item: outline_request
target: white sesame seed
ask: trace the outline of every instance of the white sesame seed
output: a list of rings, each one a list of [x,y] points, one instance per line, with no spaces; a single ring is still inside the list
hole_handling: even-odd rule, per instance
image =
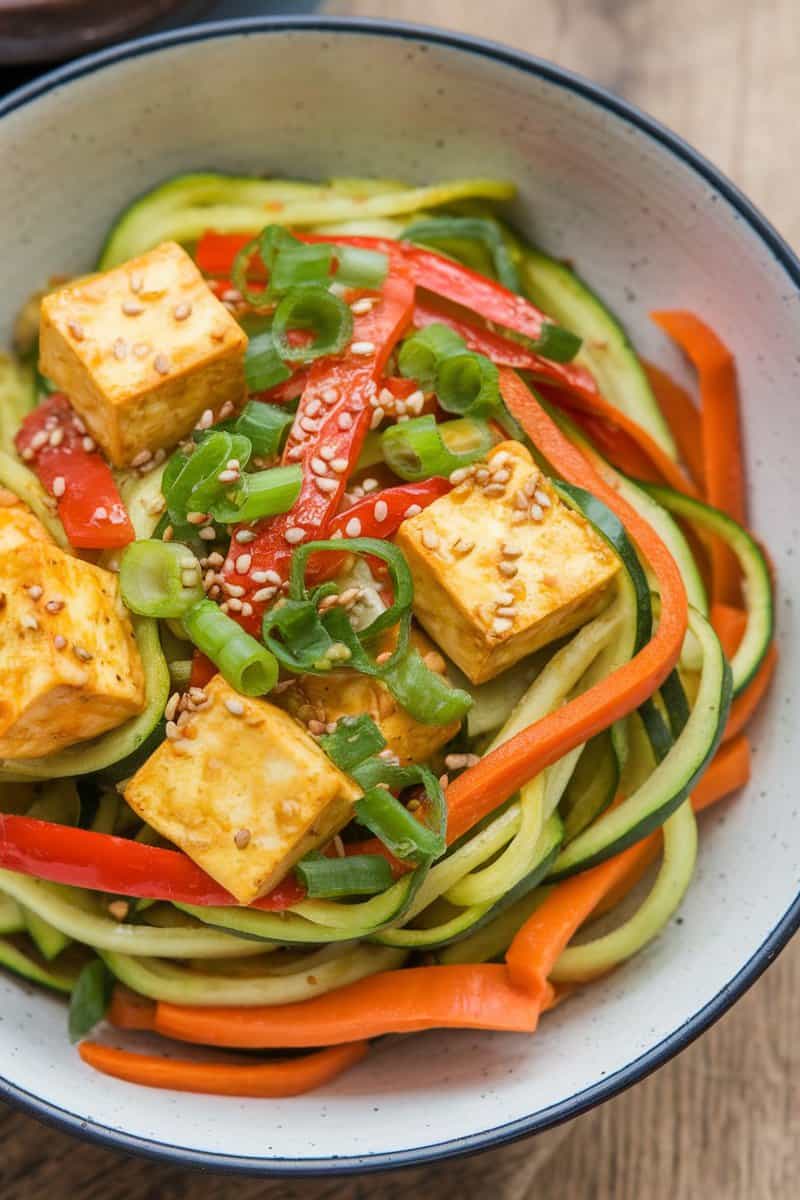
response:
[[[256,534],[251,530],[242,529],[235,534],[235,539],[238,544],[248,544],[256,539]]]
[[[212,526],[207,526],[200,529],[198,534],[199,538],[205,541],[211,541],[216,539],[216,532]],[[165,535],[163,540],[167,540]]]
[[[211,567],[218,567],[223,565],[224,561],[223,556],[217,552],[212,552],[207,559],[207,564]]]
[[[517,615],[517,608],[512,604],[507,605],[498,605],[496,609],[496,615],[500,617],[513,618]]]
[[[337,402],[339,398],[339,392],[334,388],[325,388],[321,394],[322,399],[326,405],[331,405]]]
[[[54,647],[58,650],[62,650],[67,646],[66,638],[62,635],[59,634],[54,637],[53,641]]]
[[[489,471],[485,466],[481,466],[476,471],[475,477],[478,483],[482,485],[489,481]]]
[[[506,469],[494,471],[492,478],[495,484],[507,484],[511,478],[511,472]]]
[[[467,467],[461,467],[452,471],[449,477],[449,482],[455,486],[465,481],[471,473]]]
[[[239,699],[233,698],[227,698],[225,701],[225,706],[228,712],[236,716],[244,715],[244,704]]]
[[[183,302],[176,305],[173,310],[173,316],[178,321],[184,321],[191,315],[192,309],[192,305],[187,302]]]
[[[135,301],[124,301],[121,306],[122,313],[127,316],[132,317],[141,315],[145,310],[143,305]]]
[[[77,644],[73,644],[73,652],[80,661],[87,662],[91,661],[94,656],[83,647]]]
[[[173,721],[177,713],[179,703],[181,698],[179,693],[175,692],[170,697],[164,709],[164,717],[169,721]]]
[[[236,598],[242,598],[246,593],[246,589],[240,585],[231,582],[227,580],[223,580],[223,587],[227,595]]]
[[[362,529],[361,521],[357,518],[353,517],[346,523],[344,531],[347,537],[354,538],[360,536]]]
[[[353,302],[350,306],[352,312],[356,315],[364,315],[370,312],[375,302],[372,298],[364,297]]]
[[[538,487],[538,476],[532,475],[527,478],[523,485],[522,489],[525,495],[529,497],[533,497]]]
[[[264,581],[276,586],[280,585],[283,582],[280,575],[275,570],[267,570],[263,572]],[[252,577],[255,581],[256,579],[255,572]]]
[[[94,519],[102,521],[108,519],[109,515],[107,508],[104,506],[97,506],[94,511]]]
[[[452,544],[452,549],[456,552],[465,555],[471,553],[475,546],[475,541],[470,539],[466,540],[458,536]]]
[[[241,611],[243,616],[247,617],[252,616],[253,612],[253,607],[249,602],[245,601],[242,605]]]
[[[406,415],[406,404],[402,399],[398,398],[395,401],[395,410],[396,414],[401,415]]]
[[[44,431],[40,429],[31,439],[30,446],[34,451],[39,449],[47,443],[49,435]]]
[[[66,491],[66,482],[63,476],[56,476],[52,483],[52,493],[57,498],[63,497]]]
[[[506,542],[501,546],[501,551],[504,557],[514,559],[520,557],[523,552],[522,548],[515,544]]]
[[[241,612],[243,607],[243,603],[241,599],[234,597],[228,598],[227,604],[230,611]]]
[[[172,541],[174,534],[174,530],[171,525],[167,525],[164,530],[162,536],[162,540],[166,542]],[[199,536],[203,536],[203,531],[201,531]]]
[[[305,404],[305,415],[313,418],[318,416],[322,407],[321,399],[314,397]]]
[[[337,421],[338,427],[343,431],[351,429],[353,424],[353,419],[350,413],[345,411],[339,414]]]
[[[242,828],[237,831],[234,836],[234,843],[238,849],[244,849],[249,845],[251,838],[251,831],[245,828]]]
[[[527,515],[524,511],[516,510],[511,514],[511,524],[515,526],[523,523],[527,520]]]
[[[315,476],[314,479],[316,485],[319,490],[326,494],[332,494],[339,488],[339,482],[334,479]]]
[[[195,427],[197,430],[204,430],[210,428],[214,421],[214,415],[212,409],[205,409],[202,413]]]
[[[549,496],[545,492],[538,490],[534,493],[534,498],[539,505],[544,509],[551,507],[551,502]]]
[[[377,522],[382,523],[388,518],[388,506],[385,500],[380,499],[376,503],[373,512]]]
[[[358,356],[369,356],[375,353],[376,348],[374,343],[369,341],[358,341],[351,343],[350,349],[352,353]]]
[[[96,443],[89,435],[82,438],[82,448],[88,453],[94,452],[96,448]]]
[[[374,409],[371,417],[370,424],[371,430],[376,430],[385,418],[385,411],[383,407],[379,406]]]
[[[522,510],[527,509],[529,500],[525,492],[521,489],[515,492],[513,501],[515,509]]]
[[[504,605],[513,604],[515,598],[513,594],[507,590],[498,594],[496,598],[498,605]]]
[[[21,619],[21,624],[23,628],[34,631],[39,629],[39,622],[35,616],[26,614]]]
[[[142,450],[131,460],[131,466],[135,468],[141,467],[148,463],[152,456],[151,452],[148,450]]]
[[[276,588],[272,587],[265,587],[257,590],[252,596],[252,600],[256,603],[265,603],[271,600],[276,595]]]
[[[301,445],[296,445],[289,449],[286,454],[287,459],[291,461],[297,461],[302,457],[304,450]]]
[[[492,483],[484,486],[483,491],[486,496],[497,497],[503,496],[505,493],[505,485],[498,483]]]
[[[311,470],[318,475],[326,475],[328,471],[328,465],[324,460],[317,456],[313,456],[310,461]]]
[[[45,603],[45,607],[48,613],[56,614],[64,609],[65,605],[65,601],[60,597],[53,597]]]
[[[330,460],[329,466],[335,473],[340,474],[346,471],[348,467],[348,460],[343,457],[338,457]]]
[[[30,447],[25,447],[21,452],[21,457],[24,461],[29,462],[33,460],[35,456],[34,450]]]
[[[491,459],[491,465],[495,468],[500,468],[505,466],[508,464],[511,457],[507,451],[499,451],[493,455]]]
[[[404,515],[404,519],[408,519],[413,517],[417,515],[422,511],[422,507],[417,504],[411,504],[405,511]]]
[[[153,366],[157,373],[164,375],[168,374],[171,368],[170,358],[165,353],[160,353],[155,356],[153,363]]]
[[[379,486],[378,480],[368,477],[362,481],[361,486],[365,494],[377,490]]]
[[[420,414],[424,406],[425,398],[424,394],[421,390],[417,390],[410,395],[406,401],[406,408],[417,415]]]
[[[331,462],[336,456],[336,451],[331,445],[324,444],[319,447],[319,457],[327,462]]]
[[[235,569],[238,574],[245,574],[249,571],[252,564],[252,555],[250,553],[238,555],[235,561]]]
[[[56,428],[49,434],[49,445],[53,447],[58,447],[63,442],[64,432],[62,428]]]
[[[531,518],[535,521],[542,521],[544,514],[543,508],[538,504],[532,504],[530,511]]]
[[[234,483],[238,481],[240,477],[240,473],[238,469],[226,469],[217,474],[217,480],[221,483],[225,484]]]
[[[303,416],[299,421],[299,425],[301,429],[308,433],[315,433],[319,431],[320,423],[307,416]]]
[[[186,517],[187,522],[193,525],[204,525],[208,520],[208,515],[207,513],[191,510],[187,512]]]
[[[501,616],[495,618],[492,623],[492,630],[495,634],[500,635],[504,634],[510,631],[513,626],[513,621],[505,617]]]
[[[119,337],[113,342],[112,352],[115,358],[120,361],[124,360],[127,356],[128,352],[128,344],[123,338]]]
[[[425,547],[432,550],[436,549],[440,543],[440,538],[433,530],[425,529],[422,533],[422,542]]]
[[[39,584],[28,587],[27,591],[30,598],[35,601],[40,599],[43,594],[43,589]]]
[[[285,530],[284,535],[285,540],[291,545],[295,545],[300,543],[304,540],[306,535],[305,530],[299,527],[291,527]]]
[[[502,561],[498,565],[499,572],[506,578],[514,578],[518,573],[518,568],[510,562]]]
[[[165,731],[166,738],[171,741],[176,741],[183,737],[183,735],[175,722],[170,720],[166,722]]]

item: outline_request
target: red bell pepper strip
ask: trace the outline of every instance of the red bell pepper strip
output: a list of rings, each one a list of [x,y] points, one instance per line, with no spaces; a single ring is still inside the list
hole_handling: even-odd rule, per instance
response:
[[[135,539],[135,533],[108,464],[89,437],[64,395],[54,392],[25,417],[14,442],[22,460],[30,465],[47,491],[57,500],[58,512],[70,543],[77,548],[105,549],[123,547]]]
[[[334,538],[340,535],[345,539],[349,537],[372,537],[385,539],[392,536],[406,517],[414,515],[451,490],[451,484],[443,477],[432,477],[427,480],[409,483],[373,492],[332,518],[327,536]],[[327,552],[312,556],[307,566],[307,580],[315,583],[328,579],[337,573],[346,555],[346,549],[341,553]]]
[[[299,498],[288,513],[266,520],[257,527],[257,539],[248,545],[246,573],[236,571],[242,555],[233,530],[232,547],[222,571],[227,582],[246,589],[240,601],[248,607],[231,612],[247,630],[257,631],[265,608],[274,596],[264,595],[265,586],[287,578],[293,549],[303,541],[326,535],[331,519],[339,507],[349,475],[357,461],[370,424],[372,409],[369,401],[375,397],[391,351],[408,326],[413,312],[414,286],[403,273],[391,273],[370,312],[355,317],[352,343],[373,348],[363,355],[345,351],[342,355],[318,360],[314,363],[283,453],[283,463],[298,463],[305,469]]]
[[[29,817],[0,813],[0,867],[56,882],[98,891],[198,905],[237,905],[237,901],[183,853],[85,829],[69,827]],[[306,892],[291,873],[269,894],[256,901],[252,907],[273,911],[284,910],[304,898]]]
[[[253,234],[223,234],[207,229],[198,242],[195,252],[195,260],[198,267],[205,275],[229,277],[236,256],[253,238]]]
[[[189,687],[204,688],[218,672],[217,666],[200,651],[195,649],[193,653],[189,683]]]

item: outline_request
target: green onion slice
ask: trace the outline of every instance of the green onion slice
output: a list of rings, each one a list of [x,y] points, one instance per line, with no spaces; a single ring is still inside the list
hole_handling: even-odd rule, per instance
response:
[[[252,446],[253,455],[263,458],[272,458],[280,453],[293,420],[293,414],[278,406],[258,401],[248,402],[234,422],[233,431],[248,438]]]
[[[503,406],[500,393],[498,367],[485,356],[468,350],[450,355],[439,362],[436,374],[435,390],[441,407],[449,412],[472,417],[485,417],[498,411]]]
[[[246,382],[249,392],[266,391],[291,377],[291,372],[284,364],[276,348],[271,330],[266,330],[250,338],[245,354],[244,365]]]
[[[484,274],[493,275],[504,286],[513,292],[522,293],[521,280],[497,222],[487,218],[442,216],[420,220],[408,227],[402,234],[403,239],[437,250]]]
[[[275,296],[281,295],[297,287],[326,286],[331,282],[333,263],[333,247],[327,244],[304,244],[293,239],[287,239],[281,245],[273,260],[269,281],[270,293]]]
[[[379,758],[371,758],[353,770],[352,775],[364,789],[364,796],[356,803],[355,812],[357,820],[379,838],[388,849],[399,858],[420,862],[426,859],[441,857],[446,848],[447,807],[443,790],[436,776],[427,768],[416,764],[405,767],[395,766]],[[427,801],[425,823],[418,820],[392,793],[410,787],[419,785],[423,788]]]
[[[315,854],[306,856],[297,863],[295,869],[300,880],[305,886],[309,898],[334,898],[352,895],[372,895],[385,891],[393,882],[391,868],[386,858],[379,855],[355,855],[338,858],[329,858]]]
[[[291,509],[298,497],[302,486],[303,473],[299,465],[289,465],[243,475],[236,487],[210,503],[208,507],[215,520],[225,524],[248,522],[286,512]]]
[[[129,543],[121,555],[119,576],[122,599],[128,608],[139,615],[161,618],[181,618],[203,598],[200,564],[190,549],[179,542],[163,542],[152,538]]]
[[[415,379],[424,390],[431,390],[435,384],[438,365],[442,359],[465,349],[465,343],[461,337],[448,326],[441,323],[433,323],[416,332],[402,343],[398,356],[398,369],[403,377]]]
[[[353,317],[350,308],[341,300],[323,287],[310,286],[291,289],[281,300],[274,314],[272,333],[277,351],[281,359],[287,362],[309,362],[322,356],[337,353],[342,350],[351,337],[353,328]],[[310,345],[297,345],[292,343],[289,336],[292,331],[313,332],[314,338]]]
[[[213,662],[230,685],[244,695],[259,696],[271,691],[278,679],[278,665],[274,655],[245,631],[210,600],[203,599],[183,616],[184,628],[192,643]]]
[[[350,246],[338,246],[334,248],[336,259],[335,281],[345,286],[373,290],[379,289],[385,281],[389,268],[389,257],[382,252]]]
[[[426,479],[432,476],[448,476],[455,470],[471,463],[484,456],[494,441],[491,431],[485,422],[467,418],[437,424],[431,413],[390,427],[382,435],[383,458],[391,470],[402,479],[412,481]]]
[[[255,238],[245,245],[236,255],[231,272],[231,279],[234,286],[240,293],[245,301],[255,307],[262,307],[269,303],[269,298],[264,291],[252,291],[248,285],[248,273],[254,258],[260,251],[260,238]],[[262,261],[266,262],[262,255]]]
[[[340,718],[333,733],[323,735],[320,739],[320,745],[340,770],[348,773],[366,759],[377,754],[386,747],[386,740],[375,722],[366,714]]]

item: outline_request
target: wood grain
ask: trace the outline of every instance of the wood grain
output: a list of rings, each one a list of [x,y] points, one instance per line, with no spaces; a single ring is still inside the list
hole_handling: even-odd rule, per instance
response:
[[[528,1196],[551,1200],[788,1200],[796,1194],[800,1163],[800,1041],[796,1035],[796,997],[800,992],[800,945],[798,941],[726,1018],[676,1060],[626,1094],[575,1121],[570,1128],[470,1160],[422,1170],[336,1181],[294,1183],[228,1179],[168,1169],[73,1141],[0,1106],[0,1200],[56,1200],[78,1195],[84,1200],[302,1200],[399,1200],[421,1189],[433,1200],[457,1194],[464,1200],[521,1200]],[[480,33],[555,60],[628,97],[687,138],[740,184],[790,241],[800,245],[800,119],[800,6],[796,0],[537,0],[328,0],[325,11],[399,18]]]

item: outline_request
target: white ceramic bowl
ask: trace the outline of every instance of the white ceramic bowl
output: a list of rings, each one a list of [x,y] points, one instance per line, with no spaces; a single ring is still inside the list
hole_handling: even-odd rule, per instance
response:
[[[377,1048],[366,1063],[317,1095],[280,1102],[223,1100],[140,1090],[90,1072],[68,1046],[63,1005],[4,976],[0,980],[0,1069],[4,1096],[71,1130],[119,1147],[213,1168],[305,1174],[417,1163],[502,1142],[571,1117],[635,1081],[682,1048],[728,1007],[770,962],[800,922],[794,706],[800,665],[797,642],[790,636],[791,596],[800,594],[797,499],[800,356],[800,263],[741,195],[689,147],[626,104],[553,66],[493,45],[428,30],[309,18],[210,26],[135,43],[83,60],[17,93],[0,106],[0,227],[3,231],[3,286],[0,309],[3,343],[18,303],[50,273],[90,268],[111,219],[134,195],[176,171],[204,168],[312,177],[371,173],[424,181],[474,174],[514,178],[521,188],[513,219],[552,252],[569,257],[626,321],[643,353],[679,373],[683,365],[646,318],[650,308],[684,306],[706,315],[737,352],[745,411],[753,522],[769,540],[780,574],[781,675],[754,734],[756,779],[746,794],[704,819],[699,871],[676,924],[635,961],[546,1018],[537,1037],[434,1033]]]

